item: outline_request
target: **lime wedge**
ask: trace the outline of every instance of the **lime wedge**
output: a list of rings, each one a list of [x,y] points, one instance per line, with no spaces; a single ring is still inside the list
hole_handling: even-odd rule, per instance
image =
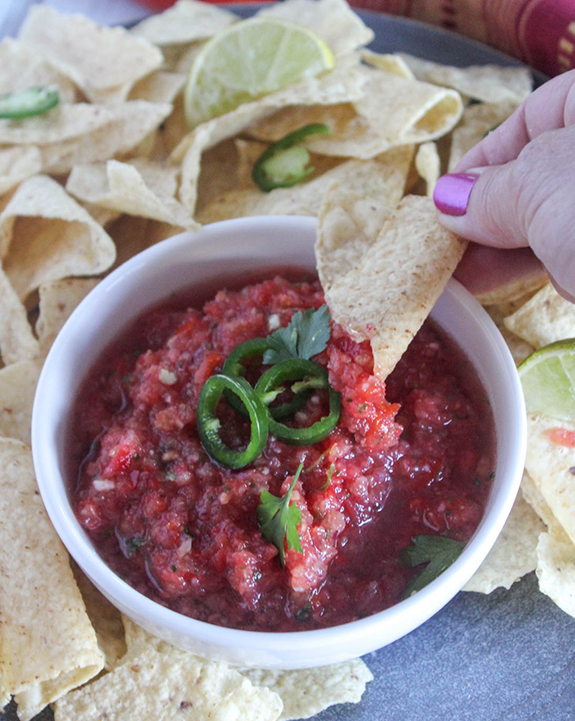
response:
[[[205,121],[233,110],[241,104],[255,100],[266,94],[274,92],[305,78],[315,76],[334,67],[334,58],[332,52],[323,40],[307,28],[279,18],[256,17],[233,25],[217,34],[207,43],[194,61],[185,90],[185,113],[188,124],[192,128]]]
[[[524,392],[527,410],[531,412],[538,412],[559,419],[575,422],[575,339],[567,339],[550,344],[538,350],[531,355],[520,365],[518,369]]]

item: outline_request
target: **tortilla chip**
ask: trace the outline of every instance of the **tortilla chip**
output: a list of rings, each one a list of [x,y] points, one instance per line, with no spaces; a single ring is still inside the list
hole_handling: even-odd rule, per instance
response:
[[[370,339],[374,355],[374,372],[383,380],[389,375],[429,313],[453,272],[465,249],[465,242],[442,227],[437,221],[433,201],[419,196],[406,196],[392,215],[385,223],[376,241],[369,249],[358,266],[348,271],[345,267],[325,295],[335,321],[339,323],[356,339]]]
[[[465,591],[472,591],[488,594],[497,588],[502,587],[508,589],[517,581],[537,567],[537,558],[536,549],[540,534],[545,531],[545,526],[535,512],[523,497],[519,494],[502,531],[495,544],[477,571],[463,589]]]
[[[23,120],[14,120],[0,119],[0,143],[6,144],[41,145],[59,143],[81,136],[92,133],[112,121],[113,116],[105,107],[86,103],[61,104],[41,115]]]
[[[544,499],[541,493],[528,473],[524,471],[521,483],[520,491],[523,497],[526,501],[533,509],[548,528],[552,528],[558,525],[557,520]]]
[[[249,128],[249,133],[256,139],[274,141],[308,123],[323,123],[331,129],[329,135],[308,137],[306,147],[315,153],[364,159],[370,159],[397,145],[424,142],[445,134],[456,125],[464,109],[458,93],[381,71],[364,69],[364,96],[352,103],[309,108],[298,106],[287,108]]]
[[[325,40],[335,56],[340,56],[349,53],[357,48],[368,44],[374,39],[374,33],[365,24],[357,14],[353,12],[345,0],[286,0],[281,3],[274,4],[259,11],[258,16],[268,16],[283,18],[307,27]]]
[[[471,66],[463,68],[439,64],[406,54],[400,53],[401,57],[418,79],[435,84],[452,88],[469,97],[487,103],[510,103],[518,106],[526,99],[531,92],[533,83],[530,70],[526,67],[505,67],[494,65]]]
[[[100,26],[83,16],[60,14],[46,5],[33,5],[29,11],[19,33],[19,39],[44,55],[62,73],[72,80],[92,103],[105,102],[112,100],[124,100],[134,83],[160,66],[164,60],[160,50],[146,40],[136,37],[123,28]]]
[[[41,157],[40,152],[37,147],[31,145],[26,147],[19,147],[0,149],[0,195],[5,193],[27,178],[40,172],[41,168]]]
[[[351,188],[347,183],[332,184],[325,193],[319,213],[317,237],[315,247],[316,262],[319,276],[323,289],[327,292],[342,274],[342,269],[350,269],[358,266],[367,251],[376,240],[384,223],[398,204],[403,194],[403,188],[413,151],[407,147],[390,151],[381,158],[388,158],[388,166],[381,163],[370,163],[365,165],[365,172]]]
[[[415,166],[419,174],[426,184],[426,195],[432,198],[435,185],[441,174],[440,163],[440,158],[438,153],[436,144],[432,142],[422,143],[418,150],[415,157]]]
[[[0,437],[16,439],[30,446],[31,418],[35,391],[41,368],[40,363],[36,360],[23,360],[0,369]]]
[[[283,703],[283,711],[279,717],[280,721],[287,721],[291,719],[306,719],[334,705],[344,703],[359,703],[364,692],[367,683],[373,679],[372,673],[360,658],[348,662],[316,668],[291,671],[279,671],[252,669],[240,671],[256,686],[265,687],[278,694]]]
[[[485,306],[509,304],[510,303],[518,305],[509,311],[505,315],[512,313],[519,307],[525,303],[539,290],[549,282],[548,277],[543,270],[541,274],[507,284],[496,289],[476,296],[476,299]]]
[[[106,123],[89,134],[84,134],[66,141],[41,146],[42,166],[44,170],[57,175],[67,173],[77,164],[104,161],[127,152],[135,147],[155,129],[159,126],[172,110],[171,103],[150,103],[141,99],[100,108],[108,114]]]
[[[58,90],[60,102],[65,103],[74,103],[76,99],[76,89],[73,83],[64,75],[59,72],[34,48],[29,47],[11,38],[4,38],[0,44],[0,96],[25,88],[49,86],[55,86]]]
[[[380,54],[368,49],[362,49],[361,54],[362,60],[373,67],[408,79],[415,79],[414,75],[402,57],[396,54]]]
[[[568,423],[539,414],[528,413],[528,436],[526,469],[549,509],[571,539],[575,543],[575,448],[552,442],[548,434],[554,429],[563,429],[575,433],[575,426]]]
[[[125,656],[127,649],[121,612],[107,600],[75,563],[71,563],[72,569],[84,602],[86,606],[86,611],[96,634],[98,645],[105,658],[105,669],[109,671],[116,667],[121,658]]]
[[[17,294],[0,265],[0,354],[3,362],[6,366],[24,360],[31,359],[38,355],[39,351],[38,343],[33,334],[32,329],[28,321],[26,310],[20,301]]]
[[[84,209],[75,202],[57,182],[46,176],[34,176],[23,183],[0,215],[0,255],[5,256],[4,267],[10,282],[20,297],[24,298],[43,283],[74,275],[95,275],[104,271],[115,261],[115,248],[111,239]]]
[[[0,698],[13,693],[18,703],[18,713],[21,721],[27,721],[46,705],[96,675],[103,668],[103,659],[70,568],[67,554],[49,520],[37,489],[30,450],[23,444],[12,439],[0,439],[0,499],[2,517],[10,519],[9,528],[4,526],[11,542],[0,544],[0,563],[3,581],[0,587],[0,606],[2,610],[0,666]]]
[[[176,97],[182,90],[187,79],[187,75],[183,73],[177,73],[158,71],[148,75],[135,84],[129,95],[129,100],[143,100],[154,103],[172,103]]]
[[[132,28],[131,33],[158,46],[183,44],[208,39],[238,20],[237,16],[230,12],[210,4],[193,0],[178,0],[174,6],[159,14],[149,17]]]
[[[172,162],[182,161],[182,174],[180,190],[180,199],[192,214],[194,212],[202,152],[237,134],[250,124],[279,108],[297,102],[303,104],[328,104],[346,101],[361,95],[364,82],[363,76],[355,58],[349,58],[347,62],[343,62],[332,71],[316,78],[310,78],[264,97],[257,101],[244,104],[228,113],[201,124],[184,138],[171,155]]]
[[[180,53],[174,65],[174,69],[177,73],[181,73],[188,77],[196,58],[205,45],[205,42],[197,42],[185,47],[187,48]]]
[[[535,349],[534,347],[506,328],[504,324],[505,311],[511,305],[506,303],[492,305],[486,306],[485,309],[496,325],[503,337],[511,353],[517,366],[530,355]]]
[[[50,349],[56,337],[73,311],[90,291],[98,284],[99,279],[66,278],[42,284],[39,289],[39,315],[36,325],[36,332],[39,342],[41,356],[45,357]]]
[[[478,104],[472,105],[465,109],[460,125],[453,131],[450,155],[448,166],[448,172],[452,171],[467,152],[482,140],[485,135],[510,116],[516,106],[507,103],[499,104]]]
[[[275,721],[281,713],[282,704],[278,695],[266,689],[254,687],[249,680],[225,665],[202,660],[190,654],[174,649],[163,653],[150,648],[91,684],[69,694],[55,705],[55,721],[99,721],[103,718],[118,721],[153,718],[165,721],[179,721],[203,719],[222,721],[245,718],[251,721]]]
[[[541,534],[537,548],[537,573],[540,591],[548,596],[564,611],[575,618],[575,547],[570,539],[560,526],[556,526],[548,533]]]
[[[518,336],[537,348],[559,340],[575,337],[575,306],[557,293],[552,284],[548,284],[538,292],[517,311],[504,319],[505,327]]]
[[[67,182],[66,189],[81,200],[132,215],[151,218],[189,229],[197,227],[185,208],[174,197],[177,186],[178,168],[142,161],[123,163],[110,159],[106,164],[74,166]]]
[[[367,162],[351,160],[338,165],[317,178],[290,188],[279,188],[267,193],[257,190],[241,190],[229,192],[212,202],[195,217],[201,223],[209,223],[228,218],[261,215],[291,215],[318,216],[324,194],[333,183],[344,183],[347,188],[366,187],[365,178],[372,177],[373,168],[381,172],[375,173],[380,179],[381,187],[387,192],[393,184],[388,182],[389,177],[394,177],[399,191],[404,187],[401,178],[401,167],[395,168],[384,163],[382,169],[377,160]],[[403,153],[413,152],[407,147]]]

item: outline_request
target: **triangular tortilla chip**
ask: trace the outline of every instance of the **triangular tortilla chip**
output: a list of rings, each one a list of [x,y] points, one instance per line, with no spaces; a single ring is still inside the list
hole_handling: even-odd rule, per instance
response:
[[[398,208],[385,223],[377,240],[369,249],[358,266],[346,273],[344,268],[341,276],[325,294],[334,319],[356,338],[370,339],[374,355],[374,372],[383,380],[389,375],[428,315],[452,274],[466,247],[466,243],[442,227],[437,220],[432,199],[417,196],[408,196],[403,199]]]
[[[37,489],[31,454],[24,444],[11,439],[0,439],[0,501],[2,518],[10,518],[10,524],[2,525],[7,541],[0,543],[0,564],[3,579],[0,588],[0,607],[2,611],[2,623],[0,627],[0,697],[15,694],[20,720],[27,721],[49,703],[98,674],[104,662],[69,565],[67,553],[50,522]]]
[[[32,329],[28,321],[26,311],[0,264],[0,355],[5,366],[20,361],[33,358],[39,353],[38,343],[33,334]]]
[[[134,83],[160,66],[163,60],[162,54],[155,46],[143,39],[136,37],[123,28],[100,26],[83,16],[62,14],[45,5],[33,5],[30,10],[20,30],[19,39],[47,57],[58,70],[74,81],[91,102],[106,102],[110,100],[124,100]]]
[[[0,255],[4,256],[4,269],[13,287],[21,298],[25,298],[42,283],[73,275],[97,275],[111,266],[115,258],[115,247],[110,237],[93,219],[86,210],[76,203],[57,182],[46,176],[34,176],[20,186],[0,215]]]
[[[132,28],[131,33],[152,43],[159,46],[184,44],[207,39],[240,19],[231,12],[207,3],[194,0],[179,0],[173,6],[162,13],[156,14],[142,21]]]
[[[40,375],[41,366],[39,360],[24,360],[0,369],[0,437],[16,439],[30,446],[31,420],[33,403],[36,386]]]

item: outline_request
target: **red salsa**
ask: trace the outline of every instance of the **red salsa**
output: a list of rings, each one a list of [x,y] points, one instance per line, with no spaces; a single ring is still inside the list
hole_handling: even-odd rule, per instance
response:
[[[333,320],[327,348],[312,359],[327,369],[331,386],[341,394],[342,410],[337,427],[323,440],[311,446],[290,446],[270,435],[261,457],[237,471],[216,465],[201,445],[196,428],[196,406],[201,387],[210,376],[220,372],[227,356],[239,344],[286,326],[296,311],[322,307],[325,298],[318,281],[293,282],[277,277],[233,291],[222,290],[201,309],[160,308],[146,314],[93,368],[79,396],[72,425],[72,448],[75,513],[108,565],[138,591],[182,614],[223,626],[260,631],[293,631],[332,626],[373,614],[398,602],[417,569],[407,567],[399,556],[417,535],[440,535],[467,543],[483,515],[495,464],[495,432],[490,407],[474,369],[453,341],[430,320],[423,326],[385,385],[373,375],[373,358],[369,342],[356,342]],[[266,490],[278,497],[285,495],[301,462],[304,466],[290,499],[302,512],[298,532],[303,552],[287,549],[284,568],[279,562],[278,549],[261,535],[257,515],[261,492]],[[249,421],[223,400],[217,410],[222,419],[221,437],[231,448],[244,448],[249,435]],[[294,423],[309,426],[328,412],[327,391],[317,390],[296,413]],[[247,379],[254,382],[265,367],[254,358],[247,368]]]

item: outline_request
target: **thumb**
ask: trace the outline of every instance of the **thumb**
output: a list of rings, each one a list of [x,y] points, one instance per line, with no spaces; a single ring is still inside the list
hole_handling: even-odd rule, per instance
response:
[[[439,220],[445,227],[468,240],[484,245],[500,248],[516,248],[528,245],[528,233],[518,208],[518,188],[513,176],[513,161],[504,165],[481,168],[474,168],[462,173],[444,175],[437,182],[434,190],[433,199],[439,214]]]
[[[527,145],[516,158],[502,165],[470,169],[466,172],[442,176],[435,185],[434,198],[440,222],[458,235],[483,245],[506,249],[529,246],[546,268],[559,292],[566,297],[575,296],[575,239],[574,234],[575,184],[572,177],[572,169],[575,164],[575,124],[566,128],[544,133]]]

